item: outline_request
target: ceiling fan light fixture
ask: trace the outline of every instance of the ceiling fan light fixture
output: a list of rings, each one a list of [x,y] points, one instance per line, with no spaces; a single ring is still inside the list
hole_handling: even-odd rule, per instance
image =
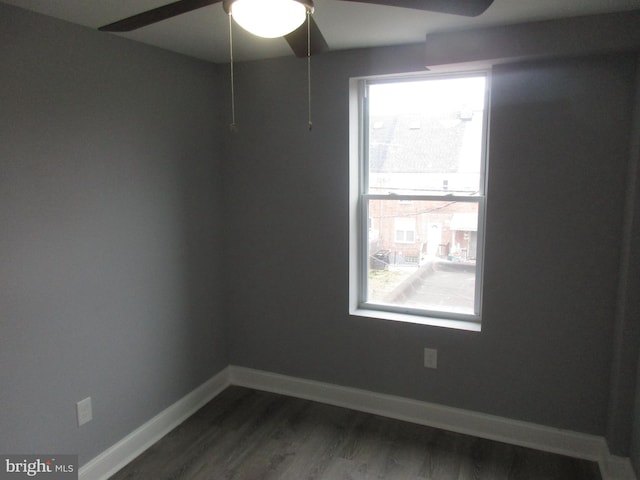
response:
[[[224,0],[224,8],[242,28],[255,35],[266,38],[282,37],[293,31],[303,24],[308,12],[313,13],[314,6],[312,0]]]

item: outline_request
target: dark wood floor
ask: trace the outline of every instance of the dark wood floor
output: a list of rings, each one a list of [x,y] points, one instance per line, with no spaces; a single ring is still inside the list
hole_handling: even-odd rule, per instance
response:
[[[304,400],[237,387],[230,387],[114,476],[112,480],[136,479],[209,480],[225,479],[248,480],[280,479],[303,480],[368,480],[372,479],[401,480],[602,480],[595,463],[476,438]]]

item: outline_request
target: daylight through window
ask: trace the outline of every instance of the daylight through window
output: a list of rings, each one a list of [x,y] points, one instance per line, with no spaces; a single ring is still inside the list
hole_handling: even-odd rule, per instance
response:
[[[357,308],[445,319],[480,321],[483,238],[485,202],[485,164],[488,75],[484,72],[459,75],[361,81],[360,86],[359,134],[360,144],[357,171],[357,215],[352,219],[358,225],[352,230],[357,248],[351,250],[357,257]]]

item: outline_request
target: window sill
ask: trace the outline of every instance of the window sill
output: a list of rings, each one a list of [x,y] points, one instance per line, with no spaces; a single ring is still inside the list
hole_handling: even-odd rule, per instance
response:
[[[481,332],[481,323],[472,321],[455,319],[447,319],[432,317],[428,317],[401,313],[367,309],[358,308],[351,310],[349,315],[363,317],[417,324],[437,327],[454,329],[468,331]]]

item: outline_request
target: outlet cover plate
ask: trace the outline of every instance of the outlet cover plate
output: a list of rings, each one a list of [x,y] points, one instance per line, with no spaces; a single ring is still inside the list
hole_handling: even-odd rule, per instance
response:
[[[78,426],[81,426],[88,422],[92,420],[92,404],[91,397],[88,397],[76,403],[77,416]]]
[[[424,348],[424,367],[426,368],[437,369],[438,359],[438,353],[437,349],[428,348]]]

